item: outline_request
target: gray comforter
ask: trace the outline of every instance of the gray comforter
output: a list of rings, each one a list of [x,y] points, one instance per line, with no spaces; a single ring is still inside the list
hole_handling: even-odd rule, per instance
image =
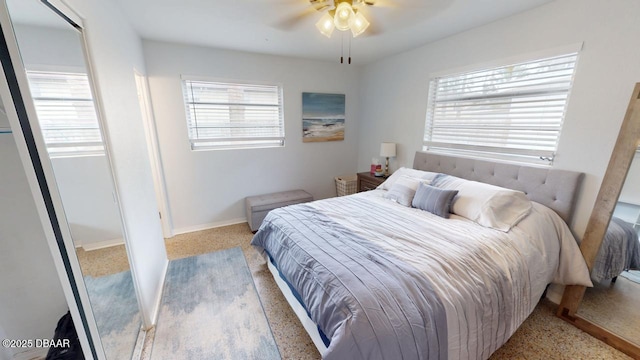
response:
[[[281,209],[269,215],[251,243],[266,249],[281,273],[297,291],[310,315],[331,341],[330,352],[324,355],[326,359],[447,359],[447,338],[446,317],[443,307],[430,282],[415,269],[398,260],[374,244],[353,234],[344,227],[328,218],[312,207],[301,205]]]
[[[612,217],[604,239],[595,261],[591,274],[592,279],[596,281],[608,280],[618,276],[623,270],[636,269],[640,269],[640,241],[636,232],[632,225],[616,217]]]
[[[467,219],[454,215],[447,219],[382,198],[382,189],[363,193],[271,210],[251,243],[265,251],[299,297],[311,318],[330,339],[328,349],[321,349],[324,359],[486,359],[509,338],[532,311],[548,283],[591,285],[586,265],[566,224],[550,209],[534,203],[531,213],[507,233],[483,227]]]

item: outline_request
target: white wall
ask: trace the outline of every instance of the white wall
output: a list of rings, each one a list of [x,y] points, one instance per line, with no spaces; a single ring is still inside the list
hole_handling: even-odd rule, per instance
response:
[[[411,166],[414,152],[421,149],[427,101],[427,93],[430,74],[517,56],[584,41],[584,50],[581,52],[554,167],[580,171],[586,174],[573,227],[579,236],[583,234],[612,151],[635,82],[640,81],[640,47],[630,40],[640,37],[637,21],[640,17],[640,2],[633,0],[602,1],[594,0],[561,0],[534,9],[379,61],[364,67],[361,88],[361,119],[366,119],[359,128],[358,170],[367,170],[372,156],[376,155],[382,140],[399,142],[398,157],[392,164],[393,168],[400,166]]]
[[[144,73],[145,69],[140,40],[115,3],[110,1],[90,0],[68,0],[68,4],[83,17],[93,70],[99,90],[99,97],[102,103],[106,137],[106,141],[111,150],[114,175],[121,205],[127,248],[137,293],[146,327],[154,324],[161,295],[161,291],[168,262],[158,212],[148,155],[142,117],[139,106],[134,75],[134,68]]]
[[[356,173],[359,110],[358,97],[359,84],[357,67],[353,66],[291,58],[255,54],[150,41],[143,41],[144,51],[149,79],[150,91],[156,122],[170,208],[176,233],[245,220],[244,197],[253,195],[302,188],[318,199],[335,196],[334,176]],[[200,76],[204,79],[250,81],[282,84],[284,93],[284,110],[286,145],[280,148],[196,151],[190,151],[180,75]],[[344,141],[316,143],[302,143],[301,101],[303,92],[346,93],[346,128]]]
[[[97,246],[112,245],[123,241],[120,216],[113,198],[113,186],[106,156],[72,156],[74,157],[53,158],[52,162],[58,187],[75,246],[83,246],[87,249]],[[29,70],[86,72],[81,36],[78,31],[22,24],[16,24],[14,28],[25,68]],[[52,17],[58,16],[52,13]]]
[[[0,283],[0,328],[4,333],[0,338],[23,339],[52,338],[58,319],[67,312],[68,308],[63,292],[31,192],[12,134],[0,134]],[[7,124],[4,116],[0,114],[0,124]],[[18,353],[20,349],[8,349],[8,352]]]

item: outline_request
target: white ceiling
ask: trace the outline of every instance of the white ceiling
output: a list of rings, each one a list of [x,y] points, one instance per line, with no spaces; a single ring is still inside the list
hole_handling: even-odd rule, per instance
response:
[[[335,30],[330,40],[317,31],[315,24],[322,14],[314,10],[306,0],[117,0],[123,11],[142,38],[254,52],[332,61],[338,61],[340,55],[342,32]],[[405,51],[426,43],[452,35],[541,5],[553,0],[377,0],[376,6],[368,6],[363,12],[372,24],[365,34],[351,40],[353,63],[368,63],[389,55]],[[346,51],[351,34],[347,32],[344,37]]]

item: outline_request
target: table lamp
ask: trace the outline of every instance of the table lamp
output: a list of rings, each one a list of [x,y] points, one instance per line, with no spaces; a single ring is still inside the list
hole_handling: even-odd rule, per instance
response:
[[[396,155],[396,144],[394,143],[388,142],[384,142],[381,144],[380,151],[380,156],[385,157],[386,159],[385,167],[385,171],[384,175],[385,177],[389,176],[389,158],[391,157],[395,157]]]

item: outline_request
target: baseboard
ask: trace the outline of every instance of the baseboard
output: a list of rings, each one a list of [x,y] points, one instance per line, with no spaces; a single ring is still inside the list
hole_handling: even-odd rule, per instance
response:
[[[48,348],[32,348],[32,349],[14,354],[12,359],[15,360],[32,360],[45,359],[48,351]]]
[[[120,238],[115,239],[107,240],[86,244],[82,244],[81,246],[85,251],[89,251],[101,249],[125,244],[124,243],[124,239]]]
[[[198,231],[206,230],[214,228],[232,225],[248,222],[246,218],[237,218],[234,219],[203,224],[192,226],[182,228],[174,229],[173,234],[176,235],[193,232]]]

